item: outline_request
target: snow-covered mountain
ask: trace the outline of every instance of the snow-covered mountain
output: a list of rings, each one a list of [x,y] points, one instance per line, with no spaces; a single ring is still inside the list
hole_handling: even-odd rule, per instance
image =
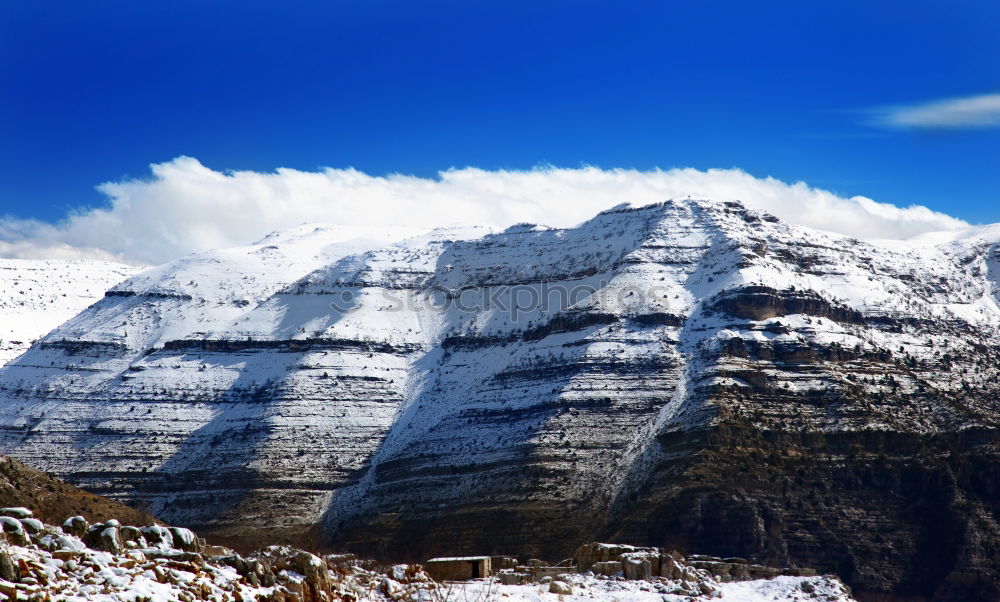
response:
[[[103,297],[105,290],[141,270],[128,265],[97,261],[0,259],[0,367],[25,352],[38,339]]]
[[[734,202],[679,200],[644,207],[618,206],[573,229],[558,230],[523,224],[498,233],[452,229],[411,237],[306,227],[242,248],[198,254],[141,274],[109,290],[106,298],[48,335],[0,373],[0,450],[107,496],[145,502],[161,518],[225,538],[287,536],[290,532],[369,553],[512,552],[557,557],[584,541],[601,538],[651,545],[692,546],[710,553],[836,571],[861,590],[916,595],[996,584],[1000,550],[998,433],[1000,229],[984,228],[908,242],[869,243],[787,224]]]

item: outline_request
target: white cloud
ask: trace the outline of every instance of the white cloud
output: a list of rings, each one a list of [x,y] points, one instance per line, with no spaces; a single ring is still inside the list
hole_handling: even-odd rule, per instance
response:
[[[925,103],[884,108],[876,111],[878,123],[890,127],[920,129],[974,129],[1000,127],[1000,94],[981,95],[940,100]]]
[[[160,263],[194,251],[249,243],[273,231],[311,222],[364,226],[402,225],[430,227],[460,223],[486,224],[502,227],[524,221],[556,226],[572,226],[621,201],[642,204],[688,195],[719,200],[741,200],[754,207],[768,211],[789,222],[869,238],[907,238],[930,231],[967,227],[967,223],[920,206],[901,208],[862,197],[844,198],[800,182],[790,184],[771,178],[757,178],[737,169],[711,170],[680,169],[644,171],[587,167],[578,169],[542,168],[524,171],[489,171],[475,168],[451,169],[432,179],[401,175],[374,177],[352,169],[331,169],[309,172],[281,168],[269,174],[249,171],[220,172],[210,169],[193,158],[183,157],[151,166],[153,178],[105,183],[98,187],[109,199],[108,207],[76,211],[57,224],[0,218],[0,256],[29,257],[84,256],[119,259],[135,263]]]

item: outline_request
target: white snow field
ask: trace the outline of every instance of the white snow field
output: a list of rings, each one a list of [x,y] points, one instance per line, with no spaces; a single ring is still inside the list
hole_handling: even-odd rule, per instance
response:
[[[102,298],[106,290],[142,270],[128,265],[100,261],[62,260],[0,259],[0,367],[24,353],[35,341]]]

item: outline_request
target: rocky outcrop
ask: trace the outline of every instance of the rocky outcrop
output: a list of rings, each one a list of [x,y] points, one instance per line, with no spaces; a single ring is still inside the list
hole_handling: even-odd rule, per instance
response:
[[[762,565],[810,566],[839,573],[865,593],[923,598],[991,594],[997,582],[996,436],[1000,379],[999,237],[988,231],[942,244],[876,245],[792,226],[738,204],[684,200],[643,207],[619,206],[574,229],[517,228],[487,236],[440,232],[383,248],[346,249],[322,231],[301,230],[246,248],[196,255],[132,278],[0,372],[0,449],[95,491],[147,506],[168,522],[192,525],[241,551],[271,541],[347,547],[382,558],[417,560],[442,553],[506,553],[557,558],[598,537],[683,551],[695,540],[703,552]]]
[[[777,290],[767,286],[751,285],[730,290],[718,295],[706,303],[705,312],[720,311],[737,318],[753,321],[761,321],[788,315],[805,315],[817,318],[826,318],[838,323],[859,324],[863,322],[862,312],[830,302],[812,290]],[[781,333],[780,329],[774,331]]]
[[[806,568],[765,566],[749,563],[747,559],[738,557],[719,557],[693,554],[686,557],[675,550],[669,551],[660,548],[601,543],[591,543],[579,547],[573,557],[579,572],[589,571],[606,576],[620,576],[630,580],[650,580],[654,577],[694,583],[711,579],[723,583],[738,581],[769,579],[781,576],[808,577],[817,575],[816,569]]]

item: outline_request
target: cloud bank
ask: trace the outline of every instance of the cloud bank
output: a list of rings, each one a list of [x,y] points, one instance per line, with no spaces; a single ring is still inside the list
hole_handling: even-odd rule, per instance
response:
[[[311,222],[363,226],[407,225],[427,228],[462,223],[504,227],[523,221],[555,226],[572,226],[611,206],[624,202],[644,204],[687,195],[718,200],[739,200],[793,223],[865,238],[909,238],[923,233],[967,227],[965,222],[921,206],[903,208],[862,197],[844,198],[801,182],[787,183],[771,178],[757,178],[739,169],[679,169],[644,171],[587,167],[577,169],[545,168],[521,171],[491,171],[474,168],[451,169],[432,179],[403,175],[371,176],[353,169],[328,169],[310,172],[282,168],[270,173],[247,171],[221,172],[208,168],[192,157],[181,157],[151,166],[152,178],[105,183],[97,187],[109,199],[106,207],[76,211],[57,224],[0,218],[0,256],[32,258],[97,258],[149,264],[161,263],[195,251],[250,243],[273,231]]]
[[[939,100],[925,103],[884,108],[876,111],[878,124],[885,126],[908,129],[974,129],[1000,127],[1000,94],[987,94],[967,97]]]

